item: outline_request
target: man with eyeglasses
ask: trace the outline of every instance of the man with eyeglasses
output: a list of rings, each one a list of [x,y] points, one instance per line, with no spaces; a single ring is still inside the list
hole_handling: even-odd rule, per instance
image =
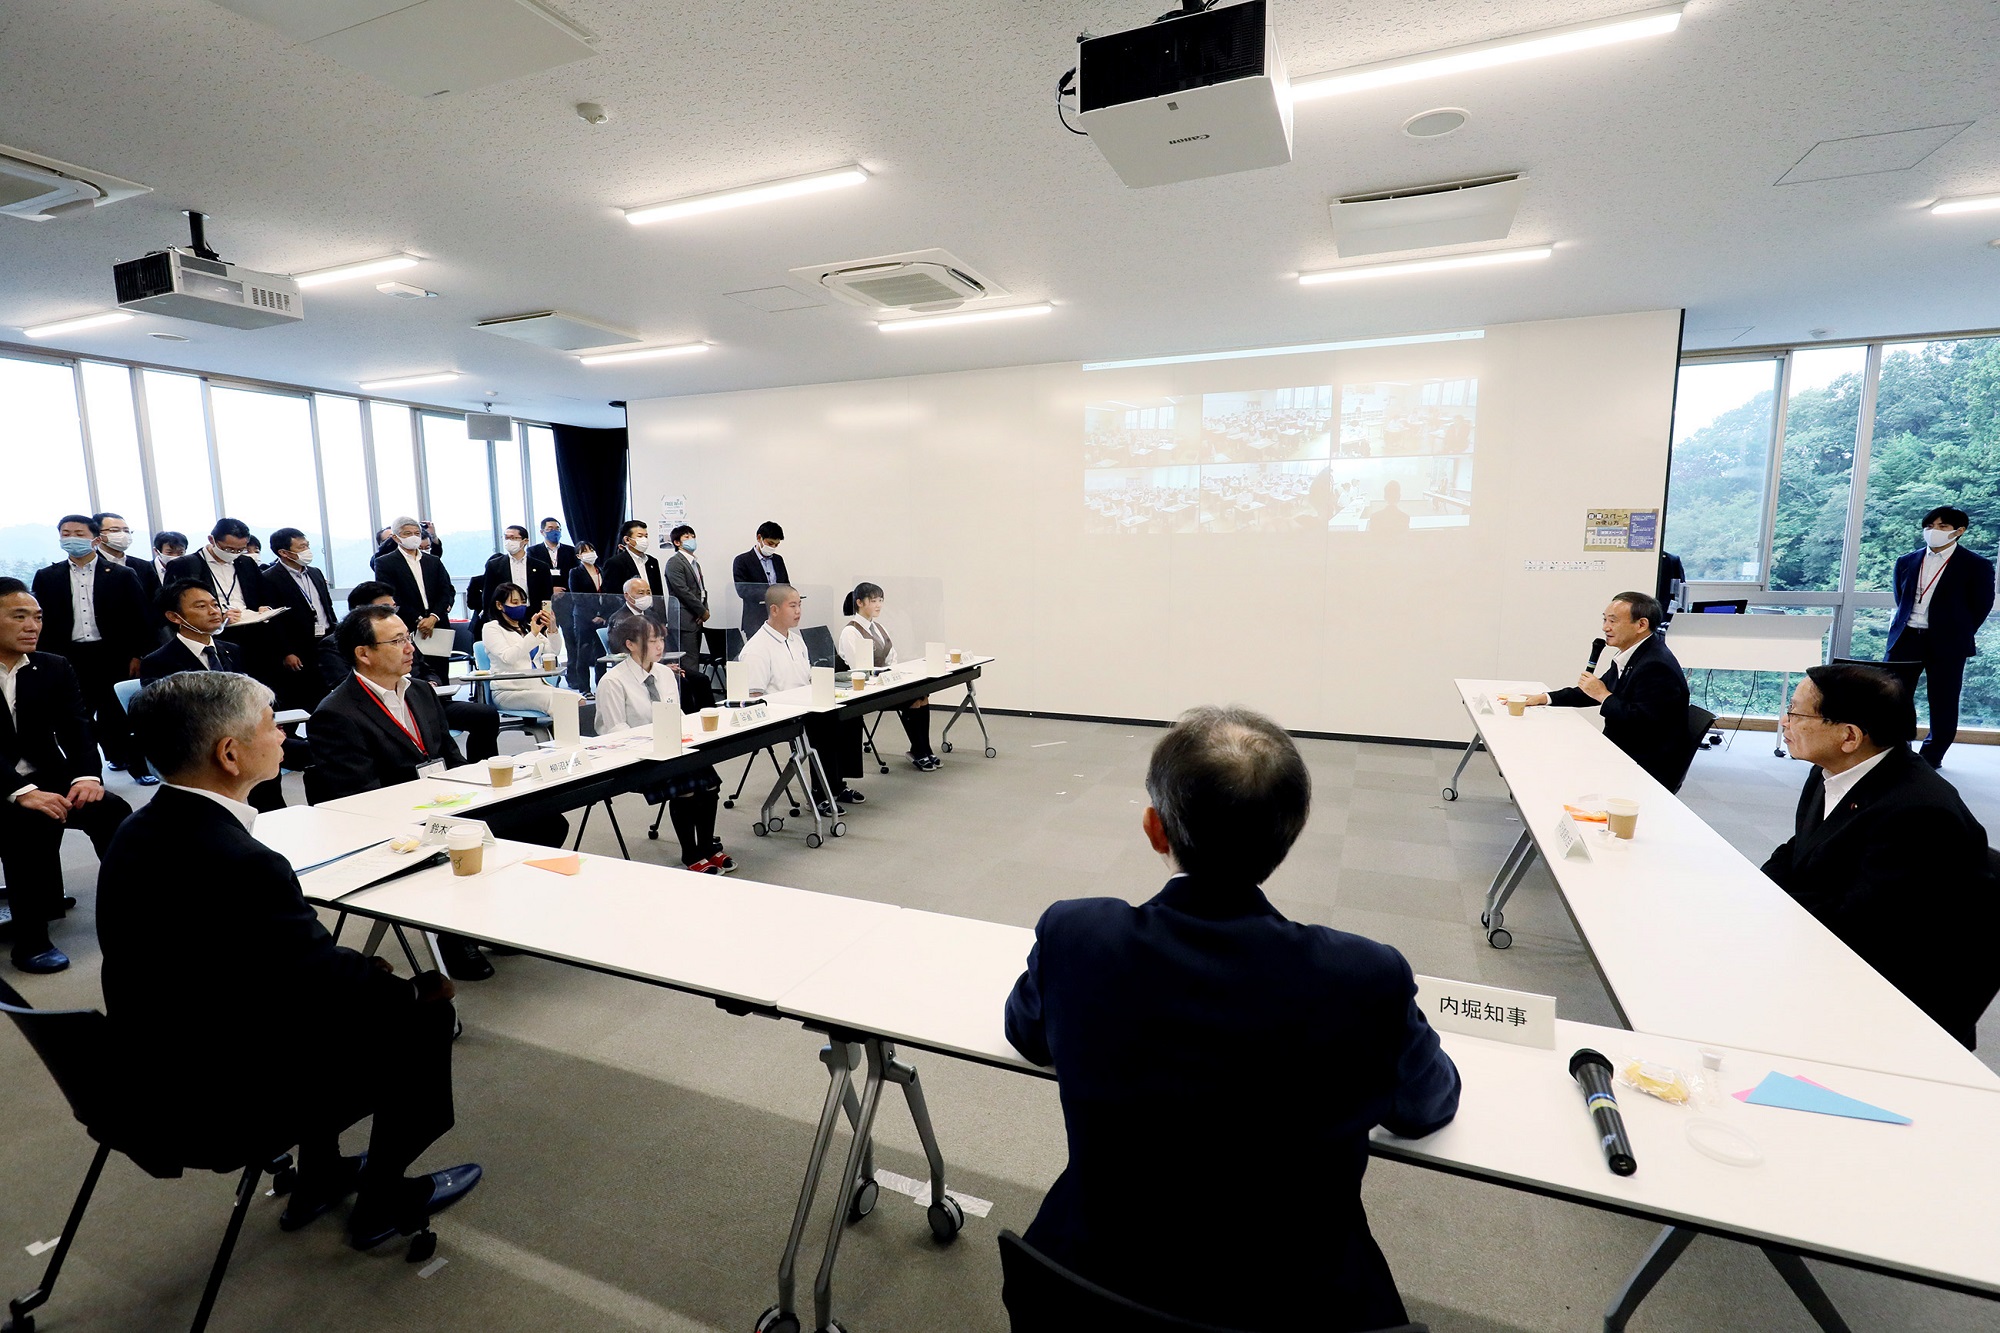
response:
[[[1581,673],[1575,686],[1529,697],[1528,704],[1600,708],[1605,737],[1670,790],[1678,790],[1694,747],[1688,724],[1689,692],[1685,672],[1656,630],[1663,616],[1659,601],[1644,592],[1628,591],[1617,593],[1602,613],[1602,630],[1606,648],[1594,668]]]
[[[1774,851],[1762,871],[1966,1047],[1974,1047],[1976,1022],[2000,985],[2000,952],[1992,943],[2000,919],[1985,833],[1952,786],[1907,748],[1915,733],[1915,711],[1901,682],[1888,671],[1858,663],[1812,666],[1797,688],[1781,725],[1790,755],[1813,765],[1798,803],[1795,836]]]

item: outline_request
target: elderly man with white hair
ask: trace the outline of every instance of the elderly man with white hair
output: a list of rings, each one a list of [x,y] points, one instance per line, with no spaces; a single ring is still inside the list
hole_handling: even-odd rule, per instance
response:
[[[374,575],[393,590],[398,613],[413,635],[427,634],[441,626],[448,628],[457,590],[440,558],[423,550],[424,526],[413,516],[398,516],[392,525],[395,548],[377,556],[373,562]],[[432,657],[418,653],[419,673],[443,679],[431,665]]]

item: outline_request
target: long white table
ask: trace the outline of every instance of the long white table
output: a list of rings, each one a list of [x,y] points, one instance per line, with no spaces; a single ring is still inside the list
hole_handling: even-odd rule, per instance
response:
[[[1577,1045],[1696,1068],[1700,1059],[1690,1040],[1561,1022],[1553,1052],[1446,1034],[1442,1040],[1465,1077],[1461,1113],[1451,1126],[1420,1141],[1375,1132],[1374,1154],[1662,1222],[1671,1228],[1619,1299],[1625,1316],[1691,1238],[1702,1231],[1761,1245],[1809,1303],[1818,1291],[1796,1256],[1818,1257],[1982,1296],[2000,1296],[2000,1248],[1991,1245],[1990,1205],[2000,1187],[2000,1156],[1982,1149],[2000,1127],[2000,1090],[1766,1053],[1700,1037],[1725,1051],[1722,1091],[1751,1087],[1770,1069],[1810,1078],[1915,1119],[1900,1127],[1723,1102],[1700,1112],[1749,1133],[1767,1157],[1760,1167],[1727,1167],[1695,1152],[1682,1133],[1693,1113],[1620,1090],[1640,1172],[1626,1179],[1608,1173],[1566,1059]],[[1003,1006],[1033,940],[1027,929],[588,855],[574,878],[513,864],[467,880],[440,868],[346,895],[328,906],[379,920],[495,940],[542,956],[716,999],[728,1009],[790,1018],[827,1034],[828,1088],[780,1273],[780,1299],[758,1327],[775,1328],[794,1310],[793,1273],[804,1227],[843,1109],[855,1126],[813,1295],[818,1328],[831,1320],[831,1278],[846,1220],[872,1202],[872,1123],[885,1081],[904,1087],[933,1175],[932,1232],[949,1240],[963,1220],[944,1192],[944,1169],[913,1067],[896,1057],[899,1044],[1047,1078],[1004,1040]],[[316,809],[260,816],[257,835],[302,866],[400,827]],[[502,844],[500,859],[549,851]]]

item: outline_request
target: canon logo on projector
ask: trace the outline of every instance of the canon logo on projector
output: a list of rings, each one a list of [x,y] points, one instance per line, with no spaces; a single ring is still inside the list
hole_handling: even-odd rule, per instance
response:
[[[1209,134],[1204,133],[1195,135],[1172,139],[1168,141],[1169,146],[1183,144],[1211,138]]]

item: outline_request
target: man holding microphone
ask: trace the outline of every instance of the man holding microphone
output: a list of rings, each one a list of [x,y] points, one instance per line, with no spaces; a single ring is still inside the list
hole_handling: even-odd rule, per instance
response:
[[[1663,613],[1657,599],[1641,591],[1618,592],[1603,612],[1602,627],[1606,649],[1594,666],[1580,674],[1576,686],[1530,697],[1528,704],[1599,708],[1604,721],[1604,735],[1671,791],[1678,788],[1691,746],[1687,716],[1690,697],[1684,671],[1661,637],[1653,632]]]

